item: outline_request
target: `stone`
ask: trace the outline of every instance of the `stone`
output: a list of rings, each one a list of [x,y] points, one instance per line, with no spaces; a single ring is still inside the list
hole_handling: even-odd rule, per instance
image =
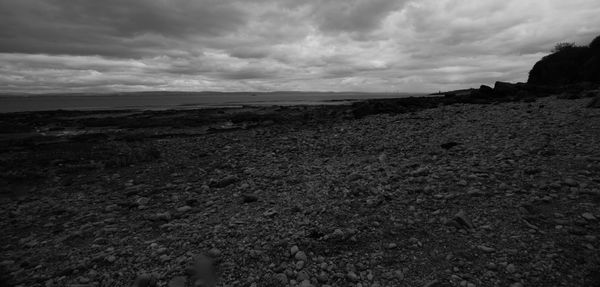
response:
[[[242,202],[245,203],[250,203],[255,202],[259,200],[259,198],[258,196],[254,194],[253,194],[246,193],[242,194]]]
[[[353,282],[357,282],[359,279],[358,275],[352,271],[350,271],[346,274],[346,278],[350,281]]]
[[[325,283],[329,281],[329,277],[327,273],[323,272],[322,272],[318,274],[316,278],[317,278],[317,281],[321,283]]]
[[[448,150],[453,148],[454,147],[461,145],[461,143],[455,142],[447,142],[442,144],[439,146],[443,149]]]
[[[136,199],[135,203],[139,206],[145,206],[149,203],[150,199],[146,197],[140,197]]]
[[[493,94],[493,88],[489,86],[485,85],[481,85],[479,89],[479,93],[485,95],[489,95]]]
[[[171,257],[168,255],[164,254],[160,256],[159,259],[162,263],[163,261],[163,263],[171,260]]]
[[[273,277],[275,280],[283,285],[287,285],[288,283],[288,278],[286,274],[282,273],[278,273],[273,276]]]
[[[495,249],[493,248],[482,245],[480,245],[476,247],[478,248],[478,249],[484,252],[489,253],[495,252]]]
[[[302,251],[297,251],[299,252],[295,253],[295,256],[294,256],[296,260],[301,261],[307,261],[308,259],[306,254]]]
[[[594,221],[598,219],[591,213],[586,213],[588,212],[584,213],[581,216],[585,219],[589,221]]]
[[[207,255],[213,258],[217,258],[221,256],[222,253],[220,249],[216,248],[211,248],[207,253]]]
[[[225,176],[225,177],[219,180],[214,180],[209,183],[209,186],[213,188],[221,188],[226,187],[238,181],[239,180],[236,176],[232,175],[228,175],[230,176]]]
[[[505,96],[510,95],[516,93],[518,89],[518,85],[516,84],[506,82],[496,81],[494,87],[494,93],[500,95]]]
[[[506,271],[509,273],[515,273],[516,271],[516,266],[513,264],[508,264],[506,267]]]
[[[394,277],[401,281],[404,280],[404,274],[401,270],[397,270],[395,271],[394,272]]]
[[[340,229],[335,229],[331,235],[331,238],[336,239],[342,239],[344,236],[344,232]]]
[[[299,271],[296,275],[296,277],[297,281],[301,281],[299,282],[306,280],[310,280],[310,277],[306,271]]]
[[[183,213],[187,212],[193,209],[192,208],[192,207],[187,205],[185,206],[184,206],[177,208],[177,211]]]
[[[311,280],[304,280],[297,286],[302,287],[314,287],[313,283],[312,285],[310,281]]]
[[[455,214],[454,219],[455,222],[459,224],[457,225],[461,228],[469,229],[473,229],[473,225],[471,221],[467,216],[464,210],[460,210],[459,212]]]
[[[170,221],[171,219],[172,218],[170,213],[168,212],[164,212],[162,213],[157,213],[154,218],[155,220]]]
[[[291,247],[290,252],[291,256],[293,256],[299,251],[299,247],[295,245]]]

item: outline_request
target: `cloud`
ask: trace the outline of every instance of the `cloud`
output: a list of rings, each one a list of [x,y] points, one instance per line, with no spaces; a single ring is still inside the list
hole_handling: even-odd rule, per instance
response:
[[[432,91],[490,84],[497,80],[524,81],[531,66],[558,42],[589,43],[600,31],[600,4],[597,0],[547,1],[523,0],[310,0],[303,1],[289,0],[127,0],[73,0],[0,0],[0,91],[45,92],[50,91],[143,90],[295,90]]]
[[[358,33],[369,32],[376,29],[386,16],[398,9],[400,9],[405,1],[391,0],[359,0],[337,1],[320,1],[320,5],[314,5],[312,10],[313,16],[321,31],[335,33],[339,32]]]
[[[211,0],[194,1],[180,0],[159,0],[155,1],[135,0],[122,1],[118,0],[93,1],[89,0],[66,1],[58,0],[21,0],[17,1],[1,0],[0,5],[0,24],[3,28],[0,34],[0,52],[14,52],[89,55],[99,55],[115,57],[132,57],[144,55],[173,46],[186,45],[182,41],[195,37],[214,37],[234,32],[246,22],[245,15],[240,9],[223,1]]]

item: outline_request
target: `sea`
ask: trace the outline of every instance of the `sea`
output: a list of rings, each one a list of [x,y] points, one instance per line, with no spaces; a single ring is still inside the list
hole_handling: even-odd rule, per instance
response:
[[[422,96],[426,94],[408,93],[370,93],[348,92],[265,92],[260,93],[244,92],[223,93],[219,92],[129,92],[125,93],[93,94],[34,94],[0,95],[0,113],[35,111],[70,110],[158,110],[181,109],[230,108],[249,106],[287,106],[310,105],[340,105],[368,99],[378,99],[401,98],[413,96]]]

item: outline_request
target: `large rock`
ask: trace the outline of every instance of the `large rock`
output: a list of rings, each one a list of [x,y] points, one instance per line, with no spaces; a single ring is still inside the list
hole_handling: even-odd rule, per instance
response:
[[[524,86],[522,83],[512,83],[497,81],[494,86],[494,90],[493,88],[494,95],[498,97],[515,96],[518,91]]]
[[[486,85],[481,85],[479,89],[479,93],[483,95],[492,95],[494,91],[493,88],[490,87]]]
[[[580,47],[575,46],[565,47],[543,58],[535,64],[529,74],[528,83],[542,85],[567,85],[587,81],[589,82],[600,83],[600,35],[588,46]]]

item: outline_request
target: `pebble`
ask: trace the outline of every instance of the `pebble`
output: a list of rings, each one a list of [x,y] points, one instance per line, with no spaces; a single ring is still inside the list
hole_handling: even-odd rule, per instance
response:
[[[352,271],[350,271],[346,274],[346,278],[350,281],[355,282],[359,280],[359,278],[357,274]]]
[[[597,218],[591,213],[586,213],[588,212],[584,213],[581,216],[585,219],[589,221],[595,221]]]
[[[299,252],[296,252],[294,257],[295,257],[296,260],[301,261],[307,261],[307,258],[308,260],[306,253],[302,251],[297,251]]]
[[[0,266],[2,267],[6,267],[11,266],[15,264],[15,261],[13,260],[4,260],[0,262]]]
[[[327,273],[323,272],[322,272],[317,275],[317,281],[321,283],[324,283],[329,281],[329,277]]]
[[[303,280],[299,285],[299,287],[314,287],[309,280]]]
[[[514,273],[516,272],[516,268],[514,264],[510,264],[506,266],[506,271],[510,273]]]
[[[288,278],[286,274],[282,273],[278,273],[274,275],[275,280],[283,285],[287,285],[288,283]]]
[[[461,210],[455,214],[454,219],[460,226],[465,227],[469,229],[473,229],[473,225],[471,221],[467,216],[464,210]]]
[[[220,249],[216,248],[211,248],[207,253],[207,255],[213,258],[217,258],[221,256],[222,253]]]
[[[476,246],[479,247],[477,248],[484,252],[489,253],[495,252],[495,249],[493,248],[482,245]]]
[[[301,281],[300,282],[305,280],[309,280],[310,278],[310,277],[306,271],[299,271],[296,275],[296,277],[297,281]]]
[[[170,221],[171,219],[172,218],[170,213],[169,212],[165,212],[163,213],[158,213],[155,215],[155,219],[157,220],[161,220]]]
[[[331,235],[332,238],[342,238],[344,236],[344,232],[340,229],[335,229]]]
[[[192,207],[187,205],[185,206],[184,206],[177,208],[177,211],[183,213],[187,212],[193,209],[192,208]]]
[[[299,247],[295,245],[291,247],[290,252],[291,256],[293,256],[299,251]]]
[[[159,258],[162,263],[163,261],[163,263],[171,260],[171,257],[165,254],[163,256],[162,254]]]
[[[576,187],[574,186],[578,186],[578,184],[574,179],[570,178],[566,178],[564,181],[565,184],[569,186]]]
[[[242,195],[242,199],[243,203],[250,203],[255,202],[259,200],[259,197],[257,195],[245,193],[243,194]]]
[[[135,203],[140,206],[145,206],[149,203],[150,199],[146,197],[140,197],[136,199]]]

